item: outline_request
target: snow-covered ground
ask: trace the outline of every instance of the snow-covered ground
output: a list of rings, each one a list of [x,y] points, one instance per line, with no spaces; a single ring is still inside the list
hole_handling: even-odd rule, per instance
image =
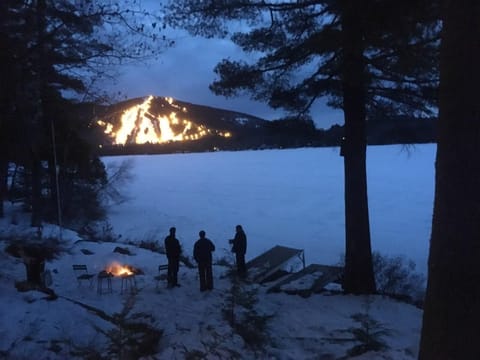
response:
[[[231,257],[227,249],[236,224],[243,224],[249,240],[247,260],[277,244],[305,249],[307,263],[336,264],[343,253],[343,163],[336,149],[298,149],[287,150],[165,155],[132,157],[135,180],[125,189],[132,200],[111,208],[109,221],[116,233],[122,235],[118,243],[79,241],[75,234],[64,230],[61,236],[71,244],[70,252],[46,264],[52,275],[52,288],[59,298],[48,302],[44,293],[33,291],[21,293],[15,289],[14,282],[25,279],[25,269],[21,261],[6,254],[0,245],[0,359],[47,359],[92,358],[97,352],[108,358],[119,358],[108,353],[128,348],[121,340],[135,338],[134,331],[121,326],[121,318],[144,324],[149,329],[161,330],[163,334],[152,359],[220,359],[231,358],[254,359],[338,359],[346,356],[349,350],[362,344],[354,339],[369,323],[372,331],[386,330],[381,337],[388,347],[379,352],[369,351],[356,359],[413,359],[417,357],[422,311],[413,306],[378,296],[347,296],[330,292],[315,294],[307,298],[283,293],[267,293],[268,285],[241,283],[237,288],[227,274],[228,266],[214,266],[214,291],[200,293],[196,270],[182,265],[179,276],[180,288],[167,289],[163,280],[156,284],[157,265],[167,263],[164,255],[123,243],[128,240],[162,242],[170,226],[175,225],[185,253],[189,257],[199,230],[204,229],[217,246],[216,258]],[[418,145],[409,151],[399,146],[368,147],[369,193],[373,249],[389,255],[404,255],[414,260],[421,271],[425,271],[433,200],[434,145]],[[96,274],[114,261],[134,266],[145,274],[136,276],[138,291],[121,293],[121,278],[112,278],[113,293],[98,294],[96,278],[91,288],[88,284],[77,285],[71,264],[86,264],[91,273]],[[19,215],[14,216],[18,225],[11,225],[13,214],[0,221],[0,233],[22,233],[28,223]],[[261,323],[268,317],[265,346],[261,351],[251,347],[261,336]],[[118,246],[129,249],[131,256],[112,252]],[[106,163],[119,162],[122,158],[105,158]],[[44,234],[59,232],[45,225]],[[136,358],[123,351],[121,359]],[[252,323],[259,333],[244,327]]]

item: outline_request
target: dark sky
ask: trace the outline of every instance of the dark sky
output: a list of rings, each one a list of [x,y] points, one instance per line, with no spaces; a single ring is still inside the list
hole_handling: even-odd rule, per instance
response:
[[[181,34],[175,38],[175,46],[166,50],[160,55],[158,60],[151,61],[146,65],[129,66],[124,68],[116,84],[109,83],[107,87],[116,92],[120,92],[128,98],[141,97],[149,95],[171,97],[175,99],[196,104],[222,108],[254,115],[269,120],[275,119],[282,115],[282,112],[271,109],[265,104],[253,101],[246,97],[232,98],[228,99],[213,94],[207,86],[216,78],[213,70],[216,64],[224,58],[238,59],[246,57],[237,46],[228,40],[199,38]],[[328,128],[335,123],[343,125],[343,115],[341,111],[331,109],[322,104],[317,104],[312,112],[312,116],[318,128]]]

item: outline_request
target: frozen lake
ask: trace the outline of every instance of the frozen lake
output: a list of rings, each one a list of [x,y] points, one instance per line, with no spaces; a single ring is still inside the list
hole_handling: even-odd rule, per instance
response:
[[[109,209],[109,220],[115,232],[122,235],[122,239],[163,241],[171,226],[177,226],[177,234],[187,254],[191,255],[194,241],[198,238],[198,232],[203,229],[217,247],[216,256],[221,258],[228,249],[228,239],[233,238],[235,225],[242,224],[248,236],[247,260],[278,244],[305,249],[306,263],[337,264],[344,251],[344,224],[343,161],[338,148],[302,148],[298,149],[130,156],[102,158],[107,165],[131,158],[134,179],[124,190],[131,200]],[[427,258],[432,216],[434,188],[434,163],[436,144],[425,144],[407,148],[401,145],[369,146],[367,154],[368,184],[372,249],[381,253],[392,255],[404,255],[416,262],[418,271],[426,273]]]

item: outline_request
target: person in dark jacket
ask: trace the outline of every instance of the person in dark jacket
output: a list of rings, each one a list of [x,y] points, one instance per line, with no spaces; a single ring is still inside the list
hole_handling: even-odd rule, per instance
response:
[[[176,227],[170,227],[169,235],[165,238],[164,242],[166,254],[168,261],[168,273],[167,277],[168,281],[168,287],[180,286],[178,283],[178,277],[179,263],[181,252],[181,248],[179,240],[176,237]]]
[[[212,241],[205,237],[205,231],[201,230],[199,233],[200,238],[195,242],[194,247],[194,258],[198,264],[198,268],[200,280],[200,291],[211,290],[213,289],[212,257],[212,252],[215,251],[215,247]]]
[[[236,256],[237,274],[241,277],[246,277],[246,272],[245,257],[247,246],[247,240],[246,235],[241,225],[237,225],[236,228],[235,238],[229,241],[232,245],[232,251]]]

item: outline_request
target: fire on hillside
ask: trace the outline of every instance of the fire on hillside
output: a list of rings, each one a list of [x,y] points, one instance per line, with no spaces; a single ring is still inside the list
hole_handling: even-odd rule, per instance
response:
[[[163,99],[172,107],[179,112],[172,111],[168,116],[162,115],[156,115],[151,109],[154,96],[150,96],[141,103],[130,107],[121,113],[119,124],[115,125],[110,122],[103,120],[98,120],[97,124],[103,128],[105,133],[111,138],[114,145],[139,144],[157,144],[166,143],[174,141],[186,141],[197,140],[208,135],[214,135],[227,138],[231,136],[230,132],[222,131],[208,128],[204,125],[198,125],[186,118],[187,110],[185,107],[181,107],[175,104],[172,98]]]

